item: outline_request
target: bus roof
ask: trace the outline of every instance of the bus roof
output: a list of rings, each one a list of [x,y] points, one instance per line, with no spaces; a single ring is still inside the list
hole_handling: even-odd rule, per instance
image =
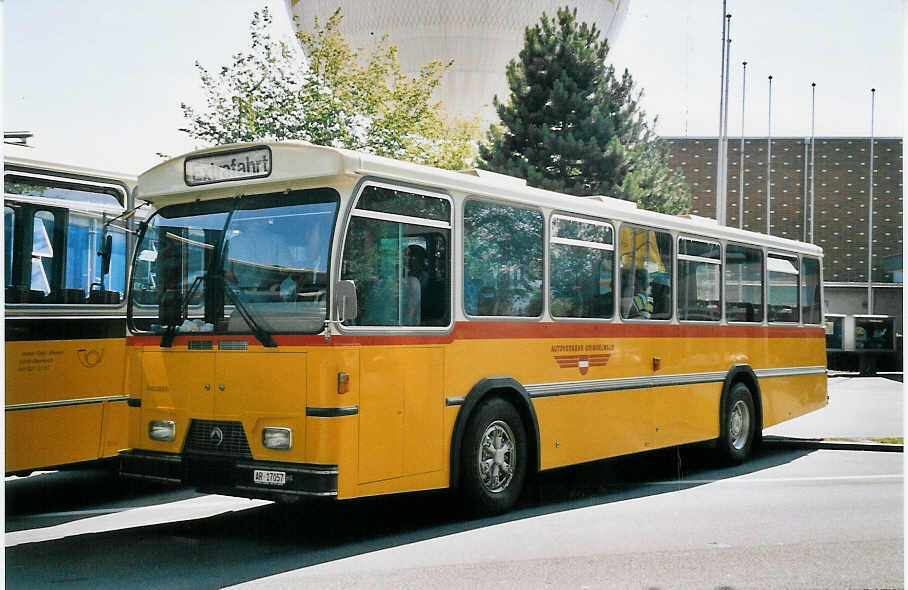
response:
[[[137,176],[120,172],[88,168],[59,162],[51,162],[33,159],[11,154],[6,150],[4,154],[4,168],[5,172],[16,171],[27,171],[37,173],[44,171],[51,175],[58,175],[75,179],[99,182],[114,182],[126,185],[130,190],[136,186],[138,180]]]
[[[638,209],[635,203],[603,196],[578,197],[527,186],[525,180],[482,170],[450,171],[337,148],[325,147],[299,141],[223,145],[185,154],[164,162],[139,175],[138,198],[149,201],[157,208],[170,204],[204,198],[224,198],[244,192],[244,188],[254,182],[260,191],[277,192],[317,180],[352,186],[363,177],[404,182],[447,192],[499,199],[521,205],[542,207],[593,217],[602,217],[630,223],[653,226],[693,234],[822,256],[822,249],[815,245],[720,225],[713,219],[690,215],[675,216]],[[271,152],[272,169],[266,177],[253,180],[223,180],[199,186],[186,185],[186,158],[223,153],[229,154],[266,146]]]

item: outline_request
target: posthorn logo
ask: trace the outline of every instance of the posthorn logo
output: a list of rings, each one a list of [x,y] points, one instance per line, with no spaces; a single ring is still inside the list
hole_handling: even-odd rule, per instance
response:
[[[103,359],[104,353],[104,348],[100,349],[78,349],[77,354],[80,363],[86,368],[93,368],[100,364]]]

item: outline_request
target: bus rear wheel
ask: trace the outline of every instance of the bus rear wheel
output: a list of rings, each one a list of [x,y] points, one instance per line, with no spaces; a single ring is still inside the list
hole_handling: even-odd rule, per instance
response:
[[[750,455],[757,433],[756,413],[752,395],[748,387],[743,382],[733,385],[726,398],[723,411],[720,417],[720,436],[718,442],[718,449],[721,460],[725,463],[737,465],[741,463]]]
[[[470,421],[465,434],[462,458],[463,491],[469,511],[484,514],[497,514],[509,510],[520,497],[526,477],[528,448],[525,427],[516,409],[507,401],[496,397],[482,403]]]

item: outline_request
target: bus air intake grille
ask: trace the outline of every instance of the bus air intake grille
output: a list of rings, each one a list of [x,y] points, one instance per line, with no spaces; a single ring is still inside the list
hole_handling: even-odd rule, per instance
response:
[[[184,448],[184,453],[189,453],[247,458],[252,458],[251,451],[241,423],[235,422],[200,420],[192,420]]]
[[[219,350],[228,351],[243,351],[248,350],[248,341],[244,340],[223,340],[219,342]]]

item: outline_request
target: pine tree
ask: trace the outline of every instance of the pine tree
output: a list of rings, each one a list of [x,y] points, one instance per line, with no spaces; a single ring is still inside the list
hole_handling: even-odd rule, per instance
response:
[[[511,93],[509,100],[503,104],[496,95],[494,102],[501,124],[490,129],[485,143],[480,146],[480,164],[489,170],[523,178],[532,186],[580,196],[598,194],[633,200],[646,208],[678,214],[689,208],[689,190],[680,175],[667,167],[667,152],[660,145],[638,104],[642,91],[634,93],[634,81],[626,70],[620,78],[616,76],[614,66],[605,64],[609,46],[595,26],[576,22],[576,10],[558,9],[554,20],[543,13],[539,23],[525,30],[525,44],[517,59],[508,64],[506,73]]]

